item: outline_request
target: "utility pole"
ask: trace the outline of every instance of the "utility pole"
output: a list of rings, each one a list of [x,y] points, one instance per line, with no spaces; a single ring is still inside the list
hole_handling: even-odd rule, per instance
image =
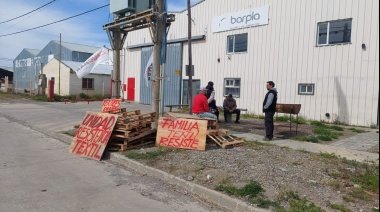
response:
[[[123,48],[123,44],[121,34],[121,30],[117,30],[113,31],[113,67],[112,78],[113,82],[112,85],[112,89],[113,93],[112,94],[112,98],[117,99],[121,98],[120,92],[121,86],[120,69],[120,52]]]
[[[189,63],[188,70],[189,74],[188,89],[188,93],[189,111],[190,116],[192,113],[192,109],[193,101],[192,103],[193,95],[193,87],[192,82],[193,78],[192,61],[192,27],[191,22],[192,24],[191,11],[191,0],[187,0],[188,19],[188,47]]]
[[[61,56],[62,52],[61,47],[61,34],[60,32],[60,36],[59,51],[59,74],[58,79],[59,83],[58,90],[58,94],[60,97],[61,93],[61,78],[60,80],[61,73],[61,58],[62,60]]]
[[[159,116],[160,116],[160,102],[163,101],[160,97],[160,90],[162,81],[161,74],[160,58],[161,54],[162,41],[165,30],[165,26],[166,20],[164,17],[167,17],[163,14],[164,12],[164,0],[157,0],[156,3],[157,7],[158,17],[155,27],[156,28],[153,43],[154,41],[153,69],[152,92],[152,111],[157,113],[156,119],[157,119],[153,126],[153,128],[157,128]]]

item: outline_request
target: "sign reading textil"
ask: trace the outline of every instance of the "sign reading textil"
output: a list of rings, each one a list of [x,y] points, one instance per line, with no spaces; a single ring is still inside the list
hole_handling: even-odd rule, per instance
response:
[[[227,14],[222,16],[214,17],[213,20],[213,33],[221,32],[225,31],[238,29],[251,27],[270,24],[269,23],[269,9],[270,9],[269,5],[258,8],[254,8],[241,11],[234,13]]]

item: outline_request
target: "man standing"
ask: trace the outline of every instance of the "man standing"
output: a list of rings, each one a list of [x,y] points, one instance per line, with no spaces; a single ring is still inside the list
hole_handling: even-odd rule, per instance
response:
[[[237,108],[236,100],[234,99],[232,94],[229,94],[224,101],[223,105],[224,111],[225,122],[227,123],[227,114],[237,114],[235,123],[240,123],[240,117],[241,111],[238,109]]]
[[[208,89],[205,87],[201,88],[201,89],[199,94],[195,96],[192,110],[193,114],[198,116],[201,118],[208,118],[217,119],[217,116],[214,114],[210,112],[210,110],[208,100],[206,96]]]
[[[276,110],[277,100],[277,91],[275,87],[275,83],[272,81],[268,81],[266,85],[268,92],[265,97],[263,104],[263,111],[265,114],[265,122],[266,134],[265,141],[269,141],[273,140],[274,122],[274,115]]]

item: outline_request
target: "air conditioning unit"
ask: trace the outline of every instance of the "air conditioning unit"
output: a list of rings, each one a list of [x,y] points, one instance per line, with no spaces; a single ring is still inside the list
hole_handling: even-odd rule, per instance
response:
[[[137,13],[147,10],[151,9],[154,4],[155,4],[155,0],[110,0],[110,13],[112,13],[114,17],[114,19],[116,19],[128,16]]]

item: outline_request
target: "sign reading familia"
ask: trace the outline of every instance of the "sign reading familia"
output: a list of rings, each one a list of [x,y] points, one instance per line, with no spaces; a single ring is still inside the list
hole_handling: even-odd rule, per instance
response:
[[[117,121],[118,116],[113,114],[87,112],[85,117],[74,138],[71,144],[69,152],[73,154],[93,159],[100,160],[103,153],[105,149],[111,135],[114,127]]]
[[[214,33],[231,30],[251,27],[270,24],[269,23],[269,4],[268,6],[264,6],[259,8],[249,9],[246,10],[228,14],[222,16],[214,17],[213,20],[213,33]]]
[[[158,125],[158,130],[156,144],[158,146],[162,146],[174,148],[178,148],[196,150],[206,151],[206,145],[207,121],[205,120],[184,119],[180,119],[160,118]]]
[[[119,111],[121,103],[121,99],[106,99],[104,100],[103,101],[102,108],[102,112],[106,112],[104,113],[111,112],[115,112]]]

